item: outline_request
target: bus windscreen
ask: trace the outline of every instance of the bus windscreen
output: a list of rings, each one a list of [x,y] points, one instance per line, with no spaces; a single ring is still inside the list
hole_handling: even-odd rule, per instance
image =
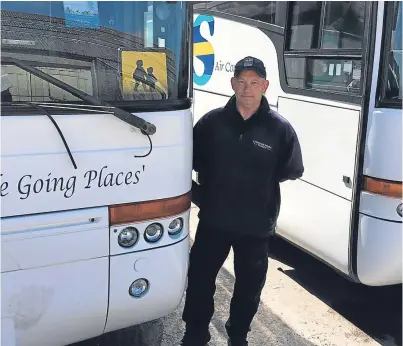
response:
[[[89,95],[96,97],[105,102],[128,104],[141,101],[159,101],[185,98],[189,81],[186,50],[188,16],[185,3],[180,2],[126,1],[31,1],[29,2],[3,2],[1,12],[2,56],[17,59],[54,77]],[[83,103],[81,99],[15,65],[2,63],[1,74],[8,82],[5,90],[9,96],[7,101],[16,102],[52,102],[57,103],[74,102]]]

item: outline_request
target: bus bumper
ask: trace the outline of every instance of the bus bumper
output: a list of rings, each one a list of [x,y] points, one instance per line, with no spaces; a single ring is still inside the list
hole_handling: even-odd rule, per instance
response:
[[[144,251],[113,256],[110,259],[110,284],[109,307],[105,333],[153,320],[167,315],[174,311],[180,303],[183,296],[186,283],[189,253],[189,234],[175,244]],[[142,278],[148,280],[150,289],[140,298],[134,298],[129,293],[129,287],[136,280]]]
[[[398,284],[402,283],[402,224],[397,222],[392,222],[383,220],[360,214],[357,250],[357,272],[360,282],[366,285],[375,286]]]

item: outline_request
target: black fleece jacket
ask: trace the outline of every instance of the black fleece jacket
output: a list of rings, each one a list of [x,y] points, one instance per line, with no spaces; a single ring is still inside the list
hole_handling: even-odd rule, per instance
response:
[[[266,237],[272,235],[275,230],[275,225],[280,209],[280,190],[279,183],[288,180],[294,180],[302,176],[304,170],[299,142],[296,134],[291,124],[277,113],[270,109],[267,99],[263,97],[260,107],[257,112],[245,121],[237,110],[235,96],[233,96],[225,106],[211,111],[203,116],[194,127],[193,150],[193,169],[198,172],[200,185],[193,183],[192,194],[192,201],[200,207],[199,219],[205,223],[217,227],[223,231],[241,235],[247,235],[259,237]]]

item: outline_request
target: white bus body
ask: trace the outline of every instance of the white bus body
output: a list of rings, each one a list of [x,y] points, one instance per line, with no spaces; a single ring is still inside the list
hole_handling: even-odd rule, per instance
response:
[[[301,144],[305,170],[302,179],[281,184],[282,203],[277,226],[277,234],[321,260],[354,281],[369,285],[386,285],[402,283],[402,81],[402,55],[401,46],[402,2],[257,2],[200,2],[194,6],[194,108],[195,122],[209,110],[223,106],[233,93],[230,83],[235,63],[246,55],[256,56],[265,63],[270,84],[266,96],[270,105],[289,121],[295,129]]]
[[[188,240],[192,159],[191,67],[190,42],[192,23],[191,8],[180,2],[10,2],[2,4],[1,15],[2,55],[1,180],[1,344],[5,346],[49,346],[66,345],[162,317],[172,312],[179,304],[183,295],[187,275],[189,244]],[[134,86],[133,73],[137,58],[143,60],[145,70],[151,65],[158,82],[153,90],[150,82],[136,92],[124,85]],[[156,126],[156,134],[145,135],[132,122],[135,115]],[[101,102],[108,102],[94,106],[78,97],[80,90]],[[114,115],[119,109],[129,118],[129,123]],[[68,92],[68,86],[79,89],[77,96]],[[57,87],[49,76],[65,83]],[[132,54],[128,60],[125,52]]]

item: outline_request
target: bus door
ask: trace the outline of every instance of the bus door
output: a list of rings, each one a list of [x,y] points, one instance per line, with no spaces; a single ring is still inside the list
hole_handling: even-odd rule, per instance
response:
[[[369,34],[370,23],[368,19],[372,7],[371,3],[359,2],[290,2],[287,7],[288,19],[285,28],[284,59],[282,85],[284,92],[278,99],[278,112],[291,122],[297,133],[301,144],[305,169],[304,175],[300,180],[281,184],[282,198],[282,206],[278,223],[278,233],[345,273],[349,274],[349,250],[350,236],[349,231],[357,173],[356,168],[357,146],[359,142],[364,115],[361,111],[361,101],[363,94],[366,69],[364,65]]]

